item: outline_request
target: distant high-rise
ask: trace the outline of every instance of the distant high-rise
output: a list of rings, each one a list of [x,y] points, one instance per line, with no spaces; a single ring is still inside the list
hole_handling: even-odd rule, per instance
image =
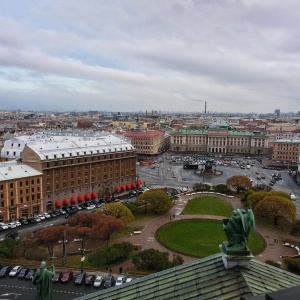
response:
[[[280,109],[276,109],[275,112],[275,113],[278,117],[280,114]]]

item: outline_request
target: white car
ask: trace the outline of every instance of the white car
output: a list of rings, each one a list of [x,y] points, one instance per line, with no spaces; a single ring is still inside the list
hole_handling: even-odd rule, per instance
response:
[[[86,207],[88,208],[86,209],[91,210],[96,208],[96,206],[94,205],[90,205]]]
[[[124,276],[119,276],[116,281],[116,284],[114,285],[118,286],[123,284],[125,280]]]
[[[133,279],[134,278],[128,277],[127,276],[125,283],[131,282]]]
[[[50,214],[46,213],[43,213],[43,215],[47,220],[47,218],[51,218]]]
[[[44,215],[38,215],[37,217],[41,219],[41,220],[45,220],[46,219]]]
[[[13,222],[11,222],[6,225],[10,228],[15,228],[18,226]]]
[[[9,276],[10,277],[14,277],[18,275],[22,268],[21,266],[16,266],[10,271]]]
[[[21,226],[22,224],[18,221],[15,222],[16,226]]]
[[[94,279],[94,283],[93,286],[96,287],[100,287],[102,285],[103,281],[103,277],[101,276],[97,276],[95,280]]]
[[[7,224],[5,223],[0,223],[0,227],[4,230],[5,230],[9,228]]]

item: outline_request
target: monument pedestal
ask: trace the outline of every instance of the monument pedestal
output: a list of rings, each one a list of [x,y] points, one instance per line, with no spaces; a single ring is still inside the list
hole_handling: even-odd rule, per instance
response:
[[[220,249],[222,253],[222,258],[225,268],[227,269],[238,266],[248,267],[250,262],[254,257],[251,252],[247,246],[246,246],[244,250],[242,247],[236,247],[238,246],[232,247],[228,247],[229,243],[224,241],[222,245],[220,245]]]

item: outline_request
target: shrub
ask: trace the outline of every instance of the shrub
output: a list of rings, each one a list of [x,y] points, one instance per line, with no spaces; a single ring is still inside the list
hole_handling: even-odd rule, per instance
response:
[[[88,256],[88,262],[93,264],[94,266],[99,267],[107,266],[116,263],[126,260],[130,255],[134,248],[134,247],[131,243],[125,242],[120,242],[122,243],[117,243],[110,246],[105,246],[96,250],[96,252]]]
[[[299,265],[300,263],[300,259],[292,258],[288,257],[290,258],[286,258],[283,260],[285,264],[289,271],[295,273],[299,274],[300,272]]]
[[[280,264],[272,260],[269,260],[265,261],[265,263],[273,266],[279,268],[281,268]]]
[[[223,184],[219,184],[214,186],[213,185],[213,190],[216,192],[228,195],[232,195],[235,193],[230,189],[229,189],[227,185]]]

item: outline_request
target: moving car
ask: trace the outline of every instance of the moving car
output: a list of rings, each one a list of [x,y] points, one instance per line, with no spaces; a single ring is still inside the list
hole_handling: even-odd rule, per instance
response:
[[[84,284],[82,283],[84,282],[86,277],[86,273],[79,273],[77,277],[76,276],[75,284],[78,285]]]
[[[29,268],[22,268],[22,269],[18,275],[19,280],[20,279],[24,279],[26,275],[27,275],[30,270]]]
[[[101,286],[103,282],[103,277],[101,276],[97,276],[94,281],[94,282],[93,286],[96,287],[101,287]]]
[[[113,276],[114,275],[108,275],[105,280],[104,287],[105,288],[109,288],[115,285],[115,280]]]
[[[17,276],[20,272],[22,268],[21,266],[15,266],[9,273],[9,277],[13,277]]]
[[[68,271],[62,276],[61,281],[63,283],[68,283],[73,277],[73,273],[72,271]]]
[[[94,284],[94,282],[96,278],[96,276],[94,275],[90,275],[86,277],[85,281],[85,285],[89,286]]]
[[[61,272],[56,272],[53,278],[52,277],[52,282],[55,283],[61,281],[61,279],[63,275],[63,273]]]

